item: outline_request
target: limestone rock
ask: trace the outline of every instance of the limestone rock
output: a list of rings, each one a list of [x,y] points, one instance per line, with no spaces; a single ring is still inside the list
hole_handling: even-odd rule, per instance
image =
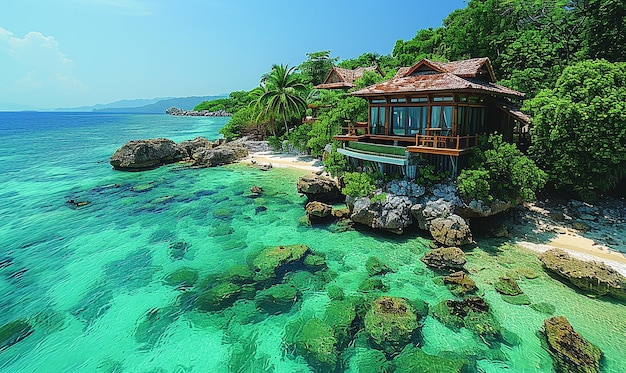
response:
[[[418,316],[412,305],[406,299],[394,297],[384,296],[375,300],[370,309],[364,317],[365,331],[368,338],[373,345],[383,350],[386,354],[391,355],[397,354],[407,345],[412,341],[414,331],[418,328]]]
[[[410,211],[412,204],[411,200],[407,197],[387,194],[384,201],[372,203],[372,199],[365,197],[356,199],[352,212],[351,219],[355,222],[366,225],[372,228],[382,229],[399,234],[403,233],[404,229],[413,223]]]
[[[309,217],[318,218],[324,218],[332,216],[332,206],[318,201],[314,201],[306,204],[305,208],[306,212]]]
[[[567,319],[563,316],[557,316],[545,320],[542,329],[546,339],[548,351],[553,358],[555,370],[558,372],[585,373],[600,372],[600,361],[602,354],[600,349],[585,339],[578,333],[573,328]]]
[[[300,177],[297,184],[298,193],[304,194],[307,197],[308,201],[316,201],[330,203],[342,200],[344,198],[335,180],[320,176],[308,176],[306,177]]]
[[[448,285],[451,289],[452,293],[457,296],[466,294],[478,290],[475,281],[470,278],[465,272],[461,271],[457,271],[443,277],[444,284]]]
[[[127,143],[115,151],[108,162],[117,170],[132,171],[137,171],[155,168],[161,165],[176,162],[185,158],[185,152],[171,140],[163,138],[140,140],[134,140]]]
[[[297,353],[304,357],[307,362],[316,370],[322,372],[333,372],[336,366],[338,357],[337,340],[334,335],[333,329],[320,319],[316,318],[310,318],[302,327],[295,337],[295,348]]]
[[[433,220],[429,230],[434,239],[441,244],[448,246],[462,246],[473,242],[472,235],[468,224],[462,217],[453,214],[445,218],[438,218]]]
[[[205,148],[209,149],[215,147],[219,145],[219,141],[213,142],[203,137],[197,137],[192,140],[186,140],[179,143],[178,146],[186,152],[185,156],[190,159],[196,151],[201,148]]]
[[[424,255],[421,260],[428,266],[435,269],[455,271],[462,269],[466,262],[465,253],[460,249],[456,247],[447,247],[443,248],[435,249]]]
[[[411,207],[411,213],[417,222],[420,229],[427,230],[430,228],[432,221],[438,218],[444,218],[450,216],[456,207],[450,202],[441,198],[440,199],[424,201],[424,202],[416,204]]]
[[[547,269],[565,279],[575,286],[585,291],[598,295],[610,295],[622,301],[626,301],[626,278],[616,271],[603,263],[592,261],[583,261],[571,257],[565,252],[559,249],[552,249],[539,256],[540,260]]]
[[[195,166],[206,167],[212,167],[225,164],[233,163],[247,156],[248,155],[248,151],[246,147],[239,144],[226,144],[215,148],[198,148],[192,155]]]
[[[488,204],[480,200],[473,199],[467,204],[465,204],[461,207],[457,208],[456,213],[464,218],[480,218],[492,216],[506,211],[512,207],[512,203],[496,200],[492,203]]]

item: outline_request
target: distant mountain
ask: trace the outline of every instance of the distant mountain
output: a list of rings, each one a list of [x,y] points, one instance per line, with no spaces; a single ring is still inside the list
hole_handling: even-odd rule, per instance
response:
[[[0,102],[0,111],[25,111],[36,110],[36,108],[30,106],[12,103],[6,102]]]
[[[111,108],[135,108],[144,106],[152,104],[162,100],[170,99],[171,97],[147,99],[140,99],[122,100],[113,102],[106,104],[98,104],[89,106],[85,106],[70,108],[62,108],[54,109],[54,111],[78,112],[99,110]]]
[[[171,107],[176,107],[185,110],[192,110],[195,106],[204,101],[208,101],[226,97],[226,95],[220,95],[218,96],[201,96],[187,97],[162,99],[156,102],[136,107],[124,107],[118,106],[113,108],[111,104],[104,108],[94,108],[93,111],[96,112],[123,113],[144,113],[148,114],[157,113],[165,113],[166,110]]]

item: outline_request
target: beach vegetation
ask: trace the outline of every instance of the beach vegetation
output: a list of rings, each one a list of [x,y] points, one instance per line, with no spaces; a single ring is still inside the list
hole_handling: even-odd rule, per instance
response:
[[[541,91],[536,97],[526,103],[525,108],[533,115],[532,144],[530,154],[537,163],[548,172],[550,184],[560,190],[573,192],[583,199],[592,200],[599,194],[609,191],[615,187],[626,175],[626,62],[612,63],[605,60],[581,62],[568,67],[563,71],[554,88]]]
[[[345,156],[337,151],[337,144],[333,143],[331,151],[326,153],[323,159],[324,168],[331,176],[336,177],[342,176],[346,172],[347,168],[347,160]]]
[[[538,167],[530,158],[525,155],[513,144],[504,142],[501,135],[496,134],[482,139],[479,147],[475,149],[468,168],[462,170],[457,179],[457,186],[462,197],[467,200],[476,199],[491,203],[495,199],[502,201],[520,202],[533,201],[536,197],[536,192],[545,186],[547,179],[547,174]]]
[[[376,190],[377,186],[377,182],[375,178],[370,174],[363,172],[348,172],[343,175],[345,187],[341,189],[343,194],[348,196],[358,198],[368,196],[372,194]]]

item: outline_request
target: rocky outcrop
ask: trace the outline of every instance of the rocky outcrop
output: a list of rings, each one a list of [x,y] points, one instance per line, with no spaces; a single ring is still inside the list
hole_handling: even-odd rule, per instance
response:
[[[383,195],[384,200],[376,201],[377,196],[373,198],[365,197],[356,199],[352,211],[351,219],[355,222],[366,225],[372,228],[376,228],[385,230],[399,234],[403,233],[404,229],[412,224],[411,210],[412,202],[408,197],[389,194]]]
[[[458,296],[473,292],[477,290],[476,282],[470,278],[465,272],[461,271],[457,271],[443,277],[444,284],[448,286],[453,294]]]
[[[436,200],[427,200],[421,203],[417,203],[411,207],[411,214],[418,224],[419,228],[423,230],[429,230],[433,220],[450,216],[455,211],[455,206],[450,202],[441,198]]]
[[[332,216],[332,206],[318,201],[314,201],[306,204],[305,209],[306,212],[309,217],[309,219],[313,218],[313,220],[318,219],[322,219],[327,217]]]
[[[414,331],[418,329],[418,316],[417,312],[414,308],[406,299],[396,297],[384,296],[375,300],[364,318],[365,332],[371,344],[377,348],[381,349],[388,355],[392,355],[396,354],[412,341]]]
[[[441,244],[447,246],[462,246],[473,242],[471,231],[466,221],[458,215],[453,214],[447,217],[434,219],[430,225],[429,231],[435,240]]]
[[[165,113],[170,115],[177,116],[210,116],[215,117],[232,116],[232,114],[224,110],[220,110],[213,112],[206,110],[197,111],[193,110],[186,110],[174,107],[169,107]]]
[[[511,202],[507,202],[496,200],[489,204],[482,201],[473,199],[468,203],[461,206],[457,208],[455,213],[460,216],[464,218],[482,218],[491,216],[499,214],[504,212],[508,210],[513,206]]]
[[[460,249],[456,247],[446,247],[432,250],[424,255],[421,260],[423,262],[429,267],[441,270],[452,271],[457,271],[462,269],[466,262],[465,253]]]
[[[306,177],[300,177],[297,184],[298,193],[304,194],[306,196],[308,201],[318,201],[320,202],[331,203],[343,200],[344,197],[341,193],[341,191],[336,181],[332,179],[320,176],[308,176]]]
[[[600,361],[602,354],[600,349],[585,339],[578,333],[573,328],[567,319],[563,316],[557,316],[545,320],[542,329],[547,345],[547,349],[553,359],[555,371],[559,372],[586,373],[600,372]]]
[[[240,159],[244,158],[249,154],[248,150],[244,145],[228,143],[215,148],[199,148],[191,156],[194,162],[194,166],[205,167],[213,167],[215,166],[233,163]]]
[[[196,151],[201,148],[205,148],[210,149],[218,146],[224,143],[224,139],[220,139],[215,141],[211,141],[203,137],[197,137],[192,140],[186,140],[179,143],[178,146],[183,149],[185,153],[187,158],[191,158]]]
[[[552,249],[539,255],[539,257],[545,268],[563,278],[573,285],[589,293],[601,296],[606,295],[610,295],[622,301],[626,301],[626,278],[616,271],[603,263],[592,261],[583,261],[571,257],[565,252],[559,249]]]
[[[134,140],[125,144],[112,155],[109,162],[116,170],[137,171],[155,168],[161,165],[176,162],[185,158],[185,154],[182,150],[174,141],[163,138],[140,140]]]

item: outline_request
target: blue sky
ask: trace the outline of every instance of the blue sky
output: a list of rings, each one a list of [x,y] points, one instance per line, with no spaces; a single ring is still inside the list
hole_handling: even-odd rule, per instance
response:
[[[236,90],[249,90],[258,85],[260,76],[277,63],[296,65],[305,60],[307,52],[330,50],[333,57],[354,58],[365,52],[390,53],[397,39],[411,39],[419,29],[439,26],[450,12],[466,5],[464,0],[441,0],[437,1],[397,0],[390,2],[363,0],[359,1],[323,0],[309,1],[267,0],[3,0],[0,15],[0,110],[33,108],[42,109],[91,105],[125,99],[223,94]]]

